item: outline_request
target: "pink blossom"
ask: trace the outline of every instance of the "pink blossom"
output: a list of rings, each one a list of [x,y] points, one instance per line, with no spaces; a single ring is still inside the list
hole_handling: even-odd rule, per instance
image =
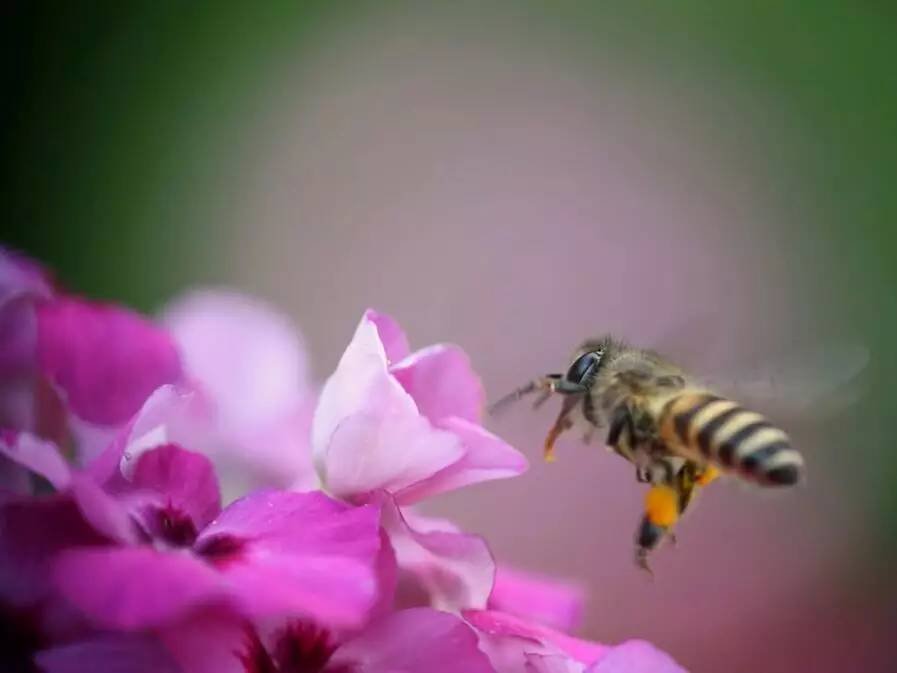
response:
[[[292,486],[300,490],[317,487],[317,479],[311,467],[310,431],[315,395],[308,377],[308,368],[304,345],[297,329],[287,317],[263,301],[222,288],[192,291],[171,303],[163,312],[162,322],[170,331],[179,348],[188,378],[216,409],[215,428],[199,443],[191,446],[213,458],[226,494],[241,494],[260,485],[281,487]]]
[[[390,317],[369,310],[365,313],[337,367],[322,389],[312,428],[312,441],[316,466],[327,491],[351,502],[377,501],[383,506],[384,526],[395,549],[400,566],[414,573],[431,594],[433,605],[444,608],[485,607],[495,570],[491,554],[482,538],[447,529],[435,530],[420,518],[416,529],[404,507],[436,494],[481,481],[514,476],[526,470],[527,462],[517,451],[478,425],[484,394],[465,354],[452,345],[437,345],[410,354],[404,333]]]
[[[129,479],[111,478],[103,491],[73,489],[75,497],[86,519],[119,544],[69,549],[55,563],[55,578],[63,596],[98,624],[108,627],[130,629],[159,626],[208,606],[225,606],[248,616],[288,613],[302,614],[328,623],[353,624],[360,622],[377,597],[374,568],[379,550],[379,512],[375,506],[349,507],[318,493],[258,492],[233,503],[220,513],[217,484],[208,459],[169,443],[141,454]],[[134,530],[121,526],[121,512],[126,511]]]

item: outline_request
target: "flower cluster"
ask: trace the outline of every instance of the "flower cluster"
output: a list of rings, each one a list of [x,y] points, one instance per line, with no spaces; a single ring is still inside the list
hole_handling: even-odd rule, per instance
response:
[[[195,292],[176,302],[154,322],[121,307],[86,300],[60,289],[38,264],[0,250],[0,619],[7,635],[0,656],[5,671],[115,671],[121,673],[436,673],[681,672],[675,661],[641,640],[610,647],[565,635],[578,621],[583,596],[576,586],[497,565],[485,541],[447,521],[423,517],[413,506],[433,496],[474,483],[516,476],[528,467],[520,453],[480,425],[483,390],[463,351],[443,344],[412,352],[400,327],[388,315],[366,311],[334,372],[319,389],[309,381],[302,342],[286,318],[261,302],[228,291]]]

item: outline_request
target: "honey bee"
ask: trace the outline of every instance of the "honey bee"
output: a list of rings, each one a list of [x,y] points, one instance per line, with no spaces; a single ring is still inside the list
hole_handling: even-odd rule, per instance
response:
[[[585,341],[576,351],[565,374],[550,374],[534,379],[489,407],[493,415],[510,403],[532,393],[540,393],[534,406],[541,406],[553,393],[563,396],[562,408],[544,443],[545,460],[553,461],[556,438],[571,428],[580,427],[587,442],[596,431],[606,431],[605,442],[608,447],[635,466],[637,481],[650,484],[645,500],[645,510],[636,533],[636,564],[649,571],[647,557],[666,538],[693,500],[697,490],[723,474],[766,487],[784,487],[796,485],[804,474],[804,461],[784,431],[760,415],[715,392],[654,351],[632,347],[610,336]]]

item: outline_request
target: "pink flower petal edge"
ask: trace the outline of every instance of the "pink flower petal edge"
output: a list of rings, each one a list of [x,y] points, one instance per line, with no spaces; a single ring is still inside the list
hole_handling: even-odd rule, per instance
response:
[[[62,390],[73,412],[84,421],[95,424],[109,426],[125,423],[134,415],[153,391],[162,385],[181,380],[181,366],[177,350],[170,336],[135,313],[115,306],[91,302],[71,297],[61,297],[37,307],[38,323],[37,359],[44,374]]]

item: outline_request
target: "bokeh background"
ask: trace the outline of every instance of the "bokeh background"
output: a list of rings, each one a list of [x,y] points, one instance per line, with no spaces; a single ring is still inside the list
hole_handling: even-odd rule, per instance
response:
[[[803,348],[860,342],[871,353],[871,365],[852,386],[849,403],[792,416],[772,401],[763,410],[786,423],[806,453],[811,479],[798,492],[769,497],[729,484],[709,488],[680,529],[680,545],[656,555],[654,583],[632,567],[631,541],[642,498],[629,467],[601,450],[567,437],[553,466],[539,462],[539,447],[555,408],[529,413],[524,406],[491,424],[533,460],[527,476],[445,497],[430,509],[487,536],[502,561],[580,581],[591,595],[581,635],[609,642],[643,636],[665,648],[693,671],[893,671],[897,657],[897,455],[891,435],[897,328],[897,75],[893,39],[897,10],[886,3],[602,3],[517,1],[484,3],[164,2],[111,3],[13,2],[0,11],[4,106],[0,110],[3,240],[50,263],[64,284],[152,312],[184,289],[199,285],[234,285],[280,304],[303,329],[319,381],[333,368],[364,306],[394,313],[418,345],[451,340],[468,350],[493,399],[534,374],[561,369],[578,339],[612,328],[637,343],[666,347],[697,366],[750,378],[771,369],[785,372]],[[795,367],[808,382],[838,383],[844,368],[836,346],[814,373]]]

